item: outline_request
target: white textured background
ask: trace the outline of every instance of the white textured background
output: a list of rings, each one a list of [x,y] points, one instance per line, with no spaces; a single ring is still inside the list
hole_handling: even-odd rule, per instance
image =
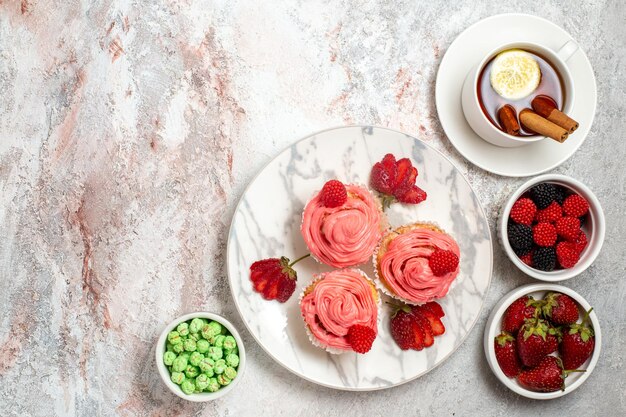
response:
[[[626,289],[624,204],[626,193],[626,122],[626,7],[619,1],[530,1],[504,2],[396,1],[307,1],[287,2],[175,0],[0,0],[0,416],[104,415],[137,416],[243,416],[368,415],[441,416],[551,414],[618,416],[626,414]],[[230,299],[224,265],[226,231],[236,202],[248,181],[277,152],[300,137],[326,127],[355,123],[383,125],[415,134],[449,155],[469,177],[493,222],[503,198],[524,180],[495,177],[469,165],[448,143],[437,119],[434,103],[435,72],[448,45],[466,26],[495,13],[523,11],[545,17],[567,29],[587,53],[598,79],[598,111],[588,140],[569,161],[555,171],[583,180],[599,196],[607,216],[608,233],[602,253],[588,272],[566,283],[587,298],[601,319],[604,344],[599,365],[585,385],[569,396],[543,404],[515,396],[493,378],[482,353],[482,333],[489,310],[505,292],[532,280],[513,269],[496,243],[494,278],[480,321],[462,347],[446,363],[419,380],[391,390],[357,394],[324,389],[297,378],[273,362],[243,328]],[[169,393],[157,376],[152,354],[154,341],[164,324],[179,314],[206,309],[225,314],[240,327],[249,351],[249,365],[243,380],[232,395],[206,405],[189,404]]]

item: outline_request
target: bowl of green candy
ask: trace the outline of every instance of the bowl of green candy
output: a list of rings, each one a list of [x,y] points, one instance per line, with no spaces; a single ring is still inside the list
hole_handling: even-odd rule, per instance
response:
[[[195,402],[202,402],[216,399],[228,393],[238,382],[242,375],[245,365],[245,350],[239,334],[232,324],[222,316],[206,312],[198,312],[185,315],[171,322],[160,335],[156,348],[156,361],[158,370],[164,382],[173,393],[184,399]]]

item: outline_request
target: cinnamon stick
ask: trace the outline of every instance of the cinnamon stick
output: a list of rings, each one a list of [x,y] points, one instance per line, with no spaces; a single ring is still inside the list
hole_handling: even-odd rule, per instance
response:
[[[547,119],[568,131],[570,133],[574,132],[580,124],[556,108],[556,103],[550,97],[543,95],[539,95],[533,99],[531,104],[534,111],[539,115]]]
[[[569,135],[568,131],[536,113],[530,109],[524,109],[520,112],[519,116],[522,126],[527,129],[544,136],[549,137],[561,143],[565,141]]]
[[[520,132],[520,127],[519,123],[517,119],[517,114],[515,110],[512,106],[508,104],[499,109],[498,113],[498,117],[502,126],[507,134],[515,136],[518,136]]]

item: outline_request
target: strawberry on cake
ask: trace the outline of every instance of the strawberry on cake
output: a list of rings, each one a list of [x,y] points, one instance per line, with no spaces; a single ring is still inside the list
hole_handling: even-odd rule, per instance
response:
[[[393,297],[411,304],[422,304],[445,296],[448,292],[450,286],[459,273],[459,264],[460,250],[454,239],[433,224],[415,223],[415,224],[403,226],[387,234],[383,239],[373,258],[376,276],[382,290]]]
[[[300,307],[307,331],[311,340],[315,345],[323,348],[332,353],[341,353],[345,351],[354,351],[360,353],[365,353],[370,350],[372,344],[377,335],[377,328],[379,297],[375,286],[363,272],[357,269],[342,269],[319,275],[314,280],[302,293],[300,301]]]
[[[345,185],[335,179],[326,183],[320,192],[315,195],[307,204],[304,210],[301,228],[302,236],[311,253],[318,261],[334,267],[341,268],[365,263],[372,255],[382,235],[386,225],[380,204],[366,188],[356,185]]]

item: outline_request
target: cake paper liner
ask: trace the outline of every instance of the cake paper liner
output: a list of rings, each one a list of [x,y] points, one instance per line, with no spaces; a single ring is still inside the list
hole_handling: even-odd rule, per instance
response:
[[[304,319],[304,318],[300,309],[300,317],[304,326],[305,330],[310,341],[313,345],[326,351],[332,354],[341,354],[355,351],[348,349],[341,349],[325,345],[318,340],[312,332],[308,324]],[[376,293],[377,303],[376,338],[378,338],[381,319],[382,307],[382,299],[373,280],[369,277],[361,269],[350,267],[339,269],[338,270],[351,270],[358,273],[371,284],[372,290]],[[337,270],[333,270],[334,271],[327,272],[314,276],[313,280],[300,292],[298,300],[298,305],[299,307],[305,295],[312,291],[315,285],[325,278],[326,275]]]
[[[453,237],[443,230],[436,222],[426,221],[421,221],[400,226],[390,231],[382,237],[374,252],[372,258],[372,262],[374,273],[374,277],[373,281],[377,288],[379,290],[384,294],[392,298],[411,305],[422,305],[428,302],[440,299],[446,296],[436,298],[434,297],[426,301],[418,302],[404,298],[394,292],[386,284],[384,278],[380,277],[378,265],[378,254],[382,246],[382,244],[391,233],[396,233],[396,230],[405,227],[416,227],[414,226],[430,228],[434,227],[441,233],[445,234],[453,239]],[[447,295],[452,287],[457,278],[455,277],[448,290]]]

